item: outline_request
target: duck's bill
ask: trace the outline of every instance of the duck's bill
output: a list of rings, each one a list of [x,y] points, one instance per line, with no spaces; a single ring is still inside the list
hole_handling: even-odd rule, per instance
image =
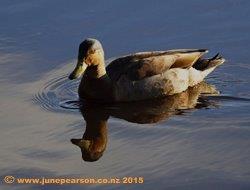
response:
[[[90,140],[80,139],[71,139],[71,142],[79,147],[84,149],[87,150],[90,148],[91,142]]]
[[[71,80],[78,78],[83,74],[87,67],[87,64],[83,62],[79,63],[81,62],[78,62],[74,70],[69,76],[68,78]]]

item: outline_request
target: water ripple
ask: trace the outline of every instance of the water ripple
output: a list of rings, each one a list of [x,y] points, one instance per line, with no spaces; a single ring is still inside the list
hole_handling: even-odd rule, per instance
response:
[[[44,85],[33,98],[34,102],[40,105],[44,110],[60,112],[60,111],[65,112],[74,111],[78,110],[80,103],[78,99],[77,90],[79,80],[71,81],[69,81],[66,75],[62,75],[64,76],[57,77],[51,80],[44,84]]]

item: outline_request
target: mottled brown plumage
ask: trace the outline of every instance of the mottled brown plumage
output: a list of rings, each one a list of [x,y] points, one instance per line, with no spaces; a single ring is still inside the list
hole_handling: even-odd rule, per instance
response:
[[[106,68],[108,73],[111,80],[118,80],[121,75],[126,75],[129,79],[134,81],[143,79],[144,78],[159,74],[166,72],[169,68],[190,68],[203,54],[208,51],[204,49],[198,49],[196,50],[174,50],[166,51],[144,52],[138,53],[122,57],[115,60],[110,63]]]

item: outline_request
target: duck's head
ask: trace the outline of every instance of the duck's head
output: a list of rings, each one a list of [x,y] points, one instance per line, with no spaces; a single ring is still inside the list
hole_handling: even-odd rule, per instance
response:
[[[101,140],[95,140],[75,139],[71,139],[71,142],[76,145],[81,149],[82,154],[82,158],[84,161],[93,162],[99,160],[100,157],[102,157],[103,153],[104,152],[106,147],[106,143],[101,142],[97,142]]]
[[[79,50],[78,55],[77,64],[73,72],[69,75],[69,79],[72,80],[77,78],[81,76],[88,67],[95,66],[99,65],[100,63],[104,63],[104,52],[101,44],[98,40],[90,38],[88,38],[82,42],[79,46]]]

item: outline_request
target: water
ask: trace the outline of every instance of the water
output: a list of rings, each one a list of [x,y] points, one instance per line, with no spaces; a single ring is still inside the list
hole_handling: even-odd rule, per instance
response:
[[[138,176],[144,177],[144,184],[122,185],[73,185],[61,186],[49,185],[45,186],[33,185],[1,184],[1,189],[107,189],[189,189],[250,189],[250,183],[250,128],[250,98],[249,73],[250,69],[248,57],[250,45],[249,33],[250,29],[249,1],[213,1],[204,2],[194,0],[186,1],[138,1],[134,2],[106,1],[99,2],[89,1],[27,1],[1,1],[0,12],[1,29],[0,34],[0,63],[1,141],[0,173],[2,178],[7,175],[19,177],[51,177],[55,176],[82,177],[111,177]],[[134,105],[82,105],[78,100],[76,91],[79,81],[68,81],[67,76],[74,67],[78,45],[85,37],[95,37],[103,43],[107,59],[138,51],[171,49],[178,48],[209,48],[212,55],[219,52],[227,59],[226,63],[214,71],[207,79],[207,83],[215,86],[220,95],[213,94],[202,94],[200,89],[192,89],[167,101],[159,100],[140,103]],[[81,149],[73,143],[82,138],[86,128],[83,117],[94,117],[105,120],[103,134],[105,149],[97,162],[82,161]]]

